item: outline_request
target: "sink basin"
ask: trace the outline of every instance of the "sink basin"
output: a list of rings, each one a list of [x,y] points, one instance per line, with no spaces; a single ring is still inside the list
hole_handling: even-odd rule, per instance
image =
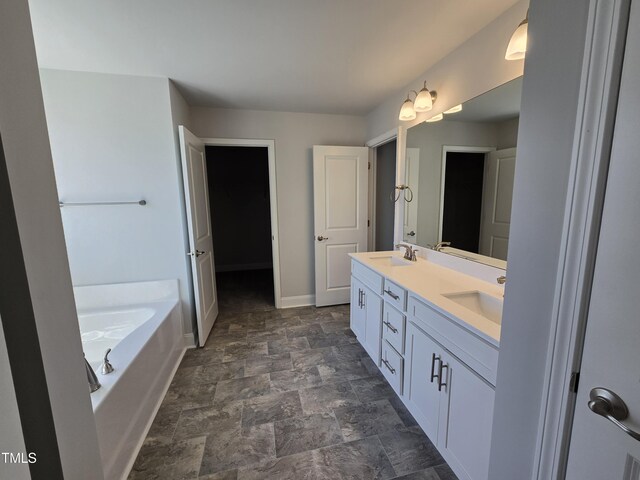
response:
[[[501,324],[503,302],[500,298],[478,291],[470,291],[466,292],[460,292],[443,294],[443,296],[465,308],[499,325]]]
[[[372,263],[380,265],[389,266],[410,266],[414,263],[404,259],[400,257],[389,255],[391,256],[370,257],[369,259]]]

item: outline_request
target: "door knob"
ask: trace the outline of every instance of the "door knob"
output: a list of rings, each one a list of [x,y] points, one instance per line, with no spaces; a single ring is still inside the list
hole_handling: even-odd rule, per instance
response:
[[[317,235],[317,240],[320,241],[328,240],[330,238],[326,237],[325,237],[321,235],[319,235],[318,237]]]
[[[413,236],[417,235],[415,233],[415,231],[411,230],[413,231],[408,232],[407,235],[408,236]]]
[[[624,402],[617,394],[610,390],[602,387],[597,387],[590,390],[590,400],[587,405],[593,412],[609,420],[633,438],[640,441],[640,433],[634,431],[621,422],[629,416],[628,408]]]
[[[189,256],[196,257],[196,258],[206,253],[207,252],[201,251],[196,249],[195,252],[192,251],[187,254]]]

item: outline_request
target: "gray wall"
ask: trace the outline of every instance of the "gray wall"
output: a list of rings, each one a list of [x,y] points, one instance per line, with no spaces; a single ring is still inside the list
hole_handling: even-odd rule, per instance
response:
[[[497,147],[499,150],[508,148],[517,147],[517,140],[519,124],[519,117],[496,123]]]
[[[532,0],[529,19],[529,42],[523,87],[508,261],[508,270],[499,359],[489,478],[496,480],[530,479],[534,457],[538,423],[540,418],[544,376],[562,238],[563,218],[576,121],[585,38],[587,12],[590,2],[579,0]]]
[[[72,277],[74,285],[84,285],[129,282],[175,278],[179,279],[185,319],[185,333],[192,332],[191,299],[183,207],[182,181],[177,153],[176,123],[188,121],[188,108],[166,78],[128,76],[42,69],[41,74],[45,106],[60,200],[65,202],[102,200],[109,201],[147,199],[148,205],[66,207],[61,209]]]
[[[39,343],[64,475],[67,480],[99,479],[103,476],[96,466],[101,465],[93,416],[88,389],[66,250],[50,149],[27,1],[0,2],[0,116],[0,124],[13,200],[20,236],[38,336],[31,340]]]
[[[312,171],[312,145],[331,145],[362,146],[365,141],[365,120],[361,117],[333,115],[222,109],[191,107],[191,118],[194,134],[200,137],[267,139],[275,139],[276,172],[280,254],[282,297],[308,296],[315,292],[314,271],[313,192]]]
[[[385,251],[394,250],[394,241],[393,237],[395,205],[390,201],[389,194],[393,191],[396,184],[396,159],[397,141],[394,140],[381,146],[376,149],[376,174],[375,239],[376,251]]]

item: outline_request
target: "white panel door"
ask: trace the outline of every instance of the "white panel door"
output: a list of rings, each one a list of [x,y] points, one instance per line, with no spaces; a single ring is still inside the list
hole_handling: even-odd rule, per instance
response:
[[[510,225],[516,155],[516,148],[510,148],[487,153],[485,163],[482,214],[480,233],[479,253],[484,255],[503,260],[507,259],[508,242]]]
[[[404,240],[409,243],[416,244],[417,238],[417,231],[418,215],[417,210],[418,206],[419,182],[419,168],[420,148],[407,148],[405,159],[405,183],[411,189],[411,193],[405,192],[401,192],[395,191],[396,196],[399,192],[403,199],[405,194],[413,197],[411,202],[403,202],[404,208],[403,235]]]
[[[367,213],[368,167],[369,149],[365,147],[313,146],[315,261],[316,306],[322,306],[349,303],[350,295],[351,262],[348,254],[367,250]]]
[[[179,131],[181,147],[183,180],[184,185],[188,225],[190,256],[198,327],[198,337],[200,347],[204,345],[210,333],[218,314],[218,307],[216,287],[213,247],[208,191],[205,151],[203,142],[181,125]]]
[[[639,379],[640,349],[640,258],[637,241],[640,237],[640,137],[640,58],[640,2],[632,1],[629,25],[603,213],[588,316],[566,478],[570,480],[595,479],[636,480],[640,475],[640,435],[635,439],[606,418],[593,412],[588,406],[592,389],[599,387],[606,388],[620,397],[628,409],[628,417],[619,416],[619,422],[640,434],[640,383]],[[596,401],[594,408],[606,406],[602,401]]]

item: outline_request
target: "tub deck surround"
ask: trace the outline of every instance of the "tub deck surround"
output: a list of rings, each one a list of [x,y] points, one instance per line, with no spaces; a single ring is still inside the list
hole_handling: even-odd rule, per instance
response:
[[[408,291],[410,296],[412,295],[426,302],[434,309],[494,346],[499,347],[501,325],[494,322],[460,305],[444,295],[461,292],[482,292],[502,302],[504,287],[496,283],[492,284],[484,279],[446,267],[445,262],[450,261],[456,264],[460,259],[453,257],[447,259],[447,255],[439,254],[437,260],[418,258],[416,262],[394,264],[379,260],[387,258],[402,259],[402,253],[398,251],[388,252],[366,252],[349,254],[353,259]],[[493,278],[494,272],[496,278],[505,272],[491,267],[485,267],[482,273],[485,278]],[[476,271],[484,266],[471,265],[470,268]]]
[[[205,348],[187,351],[128,479],[216,479],[235,480],[264,479],[284,480],[349,478],[355,480],[417,479],[454,480],[455,476],[349,330],[349,305],[319,308],[308,307],[280,310],[256,303],[256,297],[238,290],[228,292],[235,296],[221,301],[229,309],[222,309]]]
[[[144,438],[185,350],[182,328],[182,312],[179,299],[177,280],[75,287],[74,291],[85,353],[96,372],[102,387],[91,395],[105,480],[120,480],[126,475]],[[105,347],[113,349],[108,358],[116,370],[106,376],[100,373],[100,366]]]

